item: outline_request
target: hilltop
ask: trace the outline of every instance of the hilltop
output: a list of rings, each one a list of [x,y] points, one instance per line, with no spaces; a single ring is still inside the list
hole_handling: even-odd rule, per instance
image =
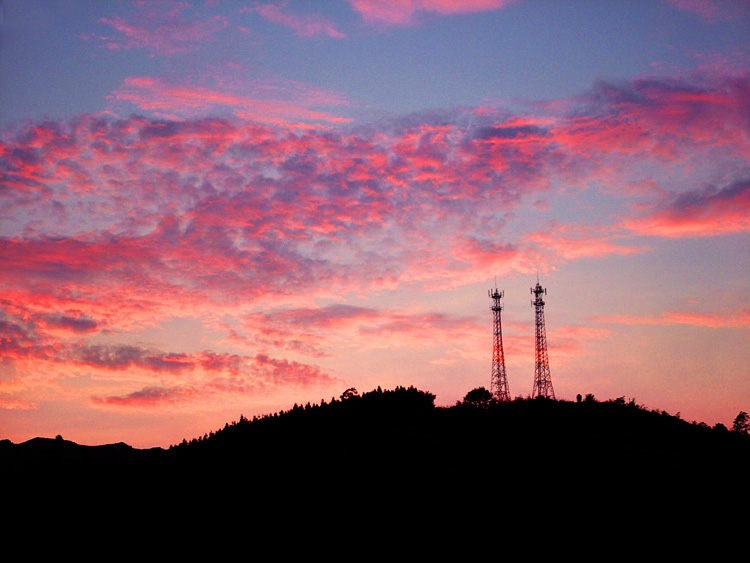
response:
[[[580,490],[632,491],[676,486],[676,480],[720,486],[750,461],[750,437],[718,425],[713,428],[622,399],[598,401],[591,396],[579,401],[517,399],[507,403],[466,399],[451,407],[435,407],[433,394],[412,387],[389,390],[377,389],[360,395],[352,390],[332,401],[304,405],[249,420],[243,416],[220,429],[166,449],[137,450],[125,444],[83,446],[61,439],[38,438],[21,444],[0,443],[0,459],[6,472],[16,472],[19,476],[52,475],[84,488],[103,480],[117,479],[138,489],[158,482],[161,491],[176,490],[187,483],[223,488],[238,483],[263,483],[265,489],[337,491],[353,488],[375,491],[400,489],[411,490],[470,491],[476,483],[513,491]]]

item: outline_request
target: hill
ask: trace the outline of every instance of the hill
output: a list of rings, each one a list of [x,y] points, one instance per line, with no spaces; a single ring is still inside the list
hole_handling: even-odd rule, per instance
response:
[[[244,417],[204,436],[164,449],[137,450],[125,444],[82,446],[60,439],[35,439],[19,444],[0,442],[0,459],[6,479],[48,492],[64,490],[80,495],[114,489],[132,498],[231,498],[256,504],[282,499],[346,499],[349,494],[378,503],[407,498],[418,504],[460,498],[469,504],[501,499],[506,503],[529,503],[536,499],[606,499],[626,497],[634,501],[702,499],[747,493],[746,471],[750,460],[750,436],[685,420],[661,411],[653,411],[622,399],[606,401],[516,400],[501,404],[461,402],[451,407],[435,407],[432,393],[401,387],[394,390],[375,390],[313,405],[295,405],[292,409],[248,420]]]
[[[139,450],[122,443],[103,446],[84,446],[60,439],[36,438],[20,444],[0,441],[0,457],[6,470],[27,471],[36,466],[53,464],[56,471],[102,468],[109,470],[166,467],[183,471],[217,471],[233,464],[247,472],[277,476],[296,472],[300,463],[321,477],[345,468],[364,476],[419,477],[421,471],[446,477],[486,470],[485,464],[499,463],[506,475],[520,477],[526,472],[544,471],[553,479],[555,474],[615,462],[619,473],[626,467],[634,471],[716,471],[729,469],[750,459],[750,438],[724,428],[690,423],[666,412],[649,410],[625,399],[605,401],[588,400],[580,402],[520,399],[500,404],[461,402],[452,407],[434,407],[434,395],[417,389],[400,387],[393,390],[377,390],[319,404],[295,405],[292,409],[248,420],[244,417],[202,437],[164,449]]]

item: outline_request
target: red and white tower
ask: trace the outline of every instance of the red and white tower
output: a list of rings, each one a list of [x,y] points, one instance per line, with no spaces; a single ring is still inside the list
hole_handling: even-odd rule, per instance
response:
[[[511,401],[507,380],[504,356],[502,336],[501,317],[502,306],[501,299],[504,295],[504,291],[499,291],[496,287],[494,291],[489,289],[488,294],[492,301],[491,309],[493,313],[494,329],[493,355],[492,360],[491,392],[495,400],[500,401]]]
[[[535,328],[535,374],[532,394],[532,398],[542,397],[556,399],[551,381],[547,347],[546,332],[544,314],[544,301],[541,295],[546,295],[546,288],[542,288],[537,278],[537,283],[535,287],[531,289],[531,294],[535,296],[535,300],[531,302],[536,311]]]

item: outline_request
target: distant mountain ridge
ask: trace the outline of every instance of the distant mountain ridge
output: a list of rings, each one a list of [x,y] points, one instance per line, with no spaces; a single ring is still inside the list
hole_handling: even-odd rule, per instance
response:
[[[54,438],[36,437],[24,442],[15,444],[8,440],[0,440],[0,456],[10,458],[26,459],[30,461],[49,462],[56,461],[121,460],[141,455],[145,453],[158,451],[163,449],[157,448],[139,450],[123,442],[93,446],[80,444],[60,438]]]

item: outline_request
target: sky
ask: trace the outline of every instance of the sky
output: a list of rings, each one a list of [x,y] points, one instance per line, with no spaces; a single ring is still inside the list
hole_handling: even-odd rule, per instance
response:
[[[436,406],[452,406],[476,386],[490,388],[492,349],[491,287],[504,290],[502,328],[510,396],[529,397],[534,378],[534,311],[529,290],[538,281],[547,289],[545,315],[551,380],[558,400],[589,394],[601,400],[623,397],[692,421],[729,426],[740,410],[750,411],[750,6],[747,0],[467,0],[183,1],[3,0],[0,4],[0,437],[16,442],[59,435],[85,445],[125,442],[137,448],[165,447],[209,433],[232,421],[338,398],[344,391],[413,386],[436,395]]]

